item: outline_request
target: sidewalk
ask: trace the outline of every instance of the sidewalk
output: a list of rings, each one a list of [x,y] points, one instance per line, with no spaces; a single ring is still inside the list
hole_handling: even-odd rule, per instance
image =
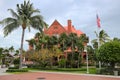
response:
[[[0,76],[3,75],[9,75],[9,73],[6,73],[7,68],[0,68]]]
[[[86,74],[88,73],[84,74],[76,73],[64,72],[55,72],[43,71],[35,71],[31,70],[30,72],[40,72],[45,73],[58,74],[63,74],[76,75],[87,76],[91,76],[95,77],[93,76],[99,77],[103,77],[116,78],[120,78],[120,76],[109,75],[105,75],[93,74]]]

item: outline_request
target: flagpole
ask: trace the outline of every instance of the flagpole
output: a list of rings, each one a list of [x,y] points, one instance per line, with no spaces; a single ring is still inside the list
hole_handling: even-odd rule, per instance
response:
[[[97,17],[97,21],[98,31],[97,29],[98,37],[98,50],[100,46],[100,41],[99,37],[100,35],[99,36],[100,30],[100,26],[101,28],[100,22],[100,18],[98,17],[98,13],[96,16]],[[101,61],[99,61],[99,70],[101,70]]]
[[[98,50],[100,47],[100,42],[99,38],[100,28],[98,26]],[[101,70],[101,61],[99,59],[99,70]]]

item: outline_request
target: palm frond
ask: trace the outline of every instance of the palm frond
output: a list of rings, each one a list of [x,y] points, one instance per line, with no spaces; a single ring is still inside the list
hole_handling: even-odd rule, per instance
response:
[[[94,33],[95,33],[97,38],[99,37],[97,32],[95,30]]]
[[[6,36],[20,26],[19,25],[16,20],[15,22],[14,20],[14,22],[9,24],[4,27],[4,34],[5,38]]]
[[[28,18],[26,21],[26,26],[28,27],[29,33],[31,31],[30,26],[30,20]]]
[[[19,17],[17,13],[12,9],[8,9],[9,12],[10,10],[10,14],[11,13],[13,17],[18,18]]]
[[[43,28],[47,26],[47,24],[43,21],[43,17],[40,15],[36,15],[30,18],[31,24],[34,29],[39,29],[41,32]]]
[[[15,21],[17,19],[11,18],[13,17],[9,17],[4,19],[0,22],[0,24],[4,25],[2,26],[7,25]]]
[[[91,41],[92,44],[98,41],[96,40],[98,39],[95,39]]]
[[[39,15],[34,15],[36,16],[33,16],[29,19],[34,20],[32,19],[36,20],[40,20],[39,21],[43,20],[43,16]]]
[[[34,16],[35,13],[40,13],[39,9],[35,9],[37,10],[31,10],[30,13],[31,16]]]

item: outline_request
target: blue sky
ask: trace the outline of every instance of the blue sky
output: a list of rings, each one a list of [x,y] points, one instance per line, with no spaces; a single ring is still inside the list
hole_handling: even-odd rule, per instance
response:
[[[45,21],[46,21],[50,26],[55,19],[56,19],[63,25],[67,25],[67,20],[70,19],[72,20],[72,24],[76,27],[75,28],[80,30],[85,33],[86,33],[87,37],[88,35],[90,39],[91,40],[95,38],[96,38],[95,35],[94,31],[97,31],[96,18],[96,14],[97,12],[99,16],[101,21],[101,29],[104,29],[108,34],[111,38],[117,37],[120,38],[120,0],[30,0],[35,8],[40,9],[41,13],[41,15],[43,15]],[[0,26],[0,47],[4,47],[6,48],[12,46],[14,46],[16,50],[20,48],[21,34],[21,28],[18,29],[13,32],[6,37],[4,39],[3,32],[3,28],[4,27]],[[24,3],[22,2],[25,0],[0,0],[0,20],[1,20],[7,17],[11,16],[9,12],[6,10],[10,8],[16,10],[16,4]],[[26,30],[25,35],[25,40],[29,39],[31,39],[37,31],[32,29],[30,33],[28,30]],[[24,42],[24,49],[27,50],[28,48],[28,43],[25,41]]]

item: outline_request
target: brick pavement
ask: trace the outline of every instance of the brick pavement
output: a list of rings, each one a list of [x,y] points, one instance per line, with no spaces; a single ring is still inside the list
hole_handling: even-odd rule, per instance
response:
[[[79,74],[75,74],[61,73],[57,73],[51,72],[53,73],[49,72],[28,72],[30,73],[26,73],[11,75],[2,75],[0,76],[0,80],[120,80],[120,77],[114,77],[112,76],[113,77],[107,76],[103,76],[89,75]]]

